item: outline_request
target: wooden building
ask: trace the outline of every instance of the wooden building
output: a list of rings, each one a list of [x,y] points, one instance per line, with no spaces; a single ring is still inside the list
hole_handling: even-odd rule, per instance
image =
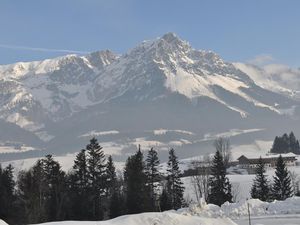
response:
[[[243,169],[247,169],[249,173],[254,173],[259,161],[259,157],[247,157],[244,155],[243,155],[238,158],[238,167]],[[275,168],[277,160],[280,155],[280,154],[272,154],[268,155],[262,156],[261,157],[265,165],[266,169],[269,168]],[[297,162],[296,156],[298,156],[292,153],[285,153],[287,154],[282,154],[281,155],[283,159],[283,160],[287,166],[296,166],[296,160]]]

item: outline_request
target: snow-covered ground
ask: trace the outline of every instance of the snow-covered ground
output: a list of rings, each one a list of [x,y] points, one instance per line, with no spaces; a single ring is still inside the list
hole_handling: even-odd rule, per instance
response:
[[[273,216],[268,216],[252,217],[250,218],[251,222],[252,225],[299,225],[300,223],[300,215],[283,215],[277,216],[271,215]],[[243,219],[233,220],[239,225],[249,225],[249,219],[247,218],[241,218]]]
[[[232,191],[236,202],[242,202],[251,197],[250,194],[251,187],[253,183],[255,176],[254,174],[238,174],[234,175],[227,175],[232,185]],[[185,177],[182,179],[185,187],[185,191],[184,195],[186,199],[196,202],[197,200],[193,186],[192,179],[192,177]],[[291,167],[288,167],[288,170],[293,173],[297,176],[296,179],[300,181],[300,166],[295,166]],[[275,169],[268,169],[266,173],[267,177],[271,183],[275,174]]]
[[[45,225],[115,225],[192,225],[244,225],[248,224],[248,216],[249,218],[248,209],[249,209],[252,225],[300,225],[300,197],[293,197],[285,200],[286,201],[263,202],[257,199],[252,199],[238,203],[224,203],[221,207],[203,202],[199,205],[190,205],[190,207],[181,209],[177,211],[172,210],[160,213],[145,213],[122,216],[111,220],[103,221],[67,221],[43,223]],[[7,225],[5,222],[0,220],[0,225]]]
[[[251,222],[252,220],[252,225],[270,225],[268,224],[277,225],[277,224],[284,225],[293,225],[300,224],[300,197],[293,197],[287,199],[284,201],[263,202],[257,199],[252,199],[238,203],[225,203],[220,207],[215,205],[202,203],[201,207],[197,205],[192,205],[186,209],[182,209],[182,213],[186,215],[196,215],[200,217],[223,218],[230,218],[234,221],[239,225],[249,224],[248,221],[249,214],[248,213],[248,207],[249,207]]]
[[[44,223],[44,225],[236,225],[233,221],[227,218],[207,218],[195,216],[184,215],[171,211],[168,212],[158,213],[145,213],[132,215],[128,215],[122,216],[112,220],[97,222],[70,221],[62,222],[58,222]]]
[[[8,225],[8,224],[4,222],[4,221],[0,219],[0,225]]]

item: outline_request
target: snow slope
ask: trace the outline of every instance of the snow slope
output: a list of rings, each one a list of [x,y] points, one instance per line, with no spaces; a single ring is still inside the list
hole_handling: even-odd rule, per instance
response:
[[[203,202],[199,205],[190,205],[189,208],[184,208],[177,211],[168,211],[160,213],[145,213],[122,216],[111,220],[103,221],[97,221],[93,222],[89,221],[67,221],[44,223],[46,225],[67,225],[71,224],[80,225],[88,224],[109,225],[142,225],[140,224],[149,225],[177,225],[182,224],[187,225],[191,224],[192,225],[198,224],[199,225],[232,225],[236,224],[231,219],[235,221],[240,225],[245,224],[246,219],[248,216],[248,206],[253,221],[259,220],[260,221],[271,221],[276,222],[279,218],[283,221],[297,221],[298,217],[300,220],[300,197],[293,197],[285,200],[286,201],[263,202],[257,199],[252,199],[238,203],[224,203],[221,207]],[[289,225],[294,223],[285,223]]]
[[[251,217],[251,221],[253,225],[299,225],[300,217],[299,213],[295,215],[285,215],[273,216],[275,215],[269,216],[265,216]],[[249,225],[249,221],[248,218],[242,218],[234,221],[239,225]]]
[[[242,218],[248,216],[248,205],[250,212],[251,216],[279,215],[294,214],[300,214],[300,197],[292,197],[282,201],[264,202],[257,199],[251,199],[237,203],[231,203],[225,202],[221,207],[211,204],[205,204],[205,203],[200,206],[192,205],[185,211],[191,215],[195,215],[199,216],[216,218],[217,217],[228,217],[232,219]]]
[[[0,225],[9,225],[7,223],[0,219]]]
[[[181,215],[175,212],[165,212],[161,213],[145,213],[133,215],[129,215],[118,217],[118,218],[106,221],[89,222],[87,221],[68,221],[58,222],[42,223],[45,225],[143,225],[184,225],[234,225],[236,224],[229,219],[225,218],[216,218],[218,219],[210,218],[203,218],[195,216],[191,216]]]
[[[235,66],[242,71],[250,76],[256,83],[262,87],[279,93],[283,93],[291,97],[300,98],[300,69],[292,69],[285,65],[279,64],[275,64],[259,65],[261,66],[251,64],[239,63],[234,63]]]

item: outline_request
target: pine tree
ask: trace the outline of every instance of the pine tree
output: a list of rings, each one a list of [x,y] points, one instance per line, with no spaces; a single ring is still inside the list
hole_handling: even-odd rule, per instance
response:
[[[208,199],[209,203],[215,204],[221,206],[224,202],[229,201],[227,202],[232,202],[231,185],[228,178],[226,176],[226,170],[221,153],[217,151],[214,157],[212,166],[211,171],[212,176],[210,177],[209,184],[209,192]]]
[[[102,200],[102,196],[104,195],[105,189],[105,182],[106,176],[105,172],[106,168],[105,157],[104,153],[96,138],[92,138],[86,148],[88,156],[87,159],[87,170],[89,175],[89,179],[90,189],[92,201],[92,218],[98,220],[104,219],[103,218],[104,210]]]
[[[109,210],[108,214],[109,218],[114,218],[123,214],[124,208],[124,197],[122,192],[121,191],[121,187],[120,183],[117,178],[115,165],[114,165],[113,161],[112,156],[109,156],[108,159],[106,167],[107,181],[107,189],[106,194],[108,205],[108,210]]]
[[[14,204],[16,199],[15,192],[15,182],[13,178],[13,168],[11,164],[10,163],[7,167],[2,170],[1,165],[0,168],[0,217],[8,222],[12,223],[15,222],[14,217]]]
[[[292,131],[289,135],[290,153],[291,152],[296,154],[300,154],[300,149],[299,142],[296,138],[293,132]]]
[[[111,154],[108,158],[106,168],[106,172],[107,180],[106,178],[107,185],[106,183],[107,189],[107,195],[110,196],[111,196],[114,191],[117,187],[117,179],[116,170],[115,166],[113,162],[113,161]]]
[[[263,201],[267,201],[269,198],[270,193],[269,186],[268,182],[267,177],[264,173],[265,173],[265,165],[261,157],[260,156],[256,170],[256,176],[253,183],[251,191],[251,197],[253,198],[257,198]]]
[[[273,143],[272,147],[270,151],[272,153],[278,153],[278,152],[280,148],[280,137],[276,136]]]
[[[285,133],[282,137],[278,137],[276,136],[274,140],[273,145],[271,149],[271,153],[287,153],[291,152],[296,154],[300,154],[300,147],[299,142],[296,138],[293,132],[292,131],[289,135]]]
[[[135,213],[139,213],[144,212],[149,210],[149,200],[150,198],[149,189],[146,185],[147,179],[145,172],[145,166],[143,160],[143,155],[139,147],[139,149],[136,154],[132,156],[127,159],[124,174],[125,185],[126,195],[126,207],[129,214]]]
[[[74,174],[76,182],[76,186],[78,187],[78,191],[82,192],[86,191],[86,190],[88,186],[88,179],[89,179],[88,175],[87,166],[86,151],[87,150],[83,149],[76,155],[76,158],[74,162],[73,169]]]
[[[146,161],[146,170],[147,182],[149,186],[150,190],[151,206],[153,211],[154,210],[156,209],[156,192],[155,192],[158,185],[158,183],[160,179],[160,174],[158,170],[158,167],[160,163],[157,152],[152,147],[148,153]]]
[[[289,197],[291,197],[293,192],[292,190],[291,181],[288,171],[281,155],[278,158],[276,165],[276,167],[274,179],[274,183],[272,189],[272,195],[274,199],[279,200],[284,200]]]
[[[61,167],[59,163],[53,159],[52,155],[47,155],[43,160],[42,158],[44,176],[44,180],[47,186],[46,192],[46,196],[47,202],[46,201],[47,221],[56,220],[60,220],[64,219],[65,215],[65,208],[66,186],[65,173],[61,169]]]
[[[167,188],[164,187],[160,196],[160,197],[159,201],[160,199],[159,205],[160,211],[164,211],[172,209],[171,201],[168,194]]]
[[[82,149],[76,156],[76,158],[74,162],[73,169],[72,173],[69,175],[68,179],[69,187],[68,191],[69,209],[69,215],[70,219],[82,220],[86,220],[92,217],[92,213],[89,205],[92,205],[91,200],[89,189],[89,176],[87,168],[87,163],[86,150]]]
[[[125,199],[123,194],[122,193],[120,189],[115,189],[110,198],[109,213],[109,218],[114,218],[123,215],[125,213],[124,210],[124,203]]]
[[[183,195],[184,189],[183,184],[180,178],[181,174],[178,163],[179,163],[176,155],[174,149],[171,149],[169,152],[168,166],[167,171],[167,194],[169,195],[170,203],[172,209],[178,209],[182,206],[183,202]]]
[[[22,207],[25,214],[26,219],[24,224],[39,223],[47,221],[46,205],[47,199],[47,185],[45,179],[44,170],[42,160],[38,160],[32,168],[28,171],[20,171],[18,178],[18,195],[21,200],[22,198]]]
[[[291,151],[290,146],[290,142],[289,137],[285,132],[283,136],[282,136],[281,151],[278,153],[284,152],[282,153],[287,153]]]

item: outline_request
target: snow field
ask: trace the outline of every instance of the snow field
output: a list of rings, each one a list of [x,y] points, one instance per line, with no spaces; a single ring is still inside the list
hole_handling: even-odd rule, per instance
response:
[[[169,212],[155,213],[146,213],[131,215],[122,216],[111,220],[103,221],[96,221],[92,222],[84,221],[72,221],[56,222],[44,223],[44,225],[235,225],[237,224],[227,218],[204,218],[196,216],[187,215],[183,215],[179,214],[174,211],[167,211]]]
[[[202,205],[192,205],[186,209],[186,214],[191,215],[196,215],[202,217],[210,217],[214,218],[221,217],[228,217],[232,219],[242,218],[248,216],[248,207],[249,205],[250,215],[255,217],[259,216],[274,215],[299,214],[300,214],[300,197],[292,197],[282,201],[264,202],[257,199],[250,199],[242,202],[236,203],[230,203],[226,202],[220,207],[212,204],[208,204],[202,203]]]

